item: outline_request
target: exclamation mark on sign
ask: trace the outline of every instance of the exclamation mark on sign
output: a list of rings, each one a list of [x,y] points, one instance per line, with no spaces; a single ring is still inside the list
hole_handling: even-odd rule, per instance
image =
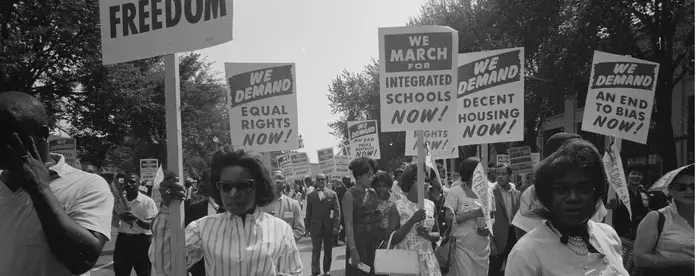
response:
[[[644,123],[640,123],[640,124],[636,129],[634,133],[634,134],[638,134],[636,133],[643,127]]]
[[[446,139],[443,144],[442,146],[442,150],[445,150],[445,148],[447,145],[449,141],[449,139]]]
[[[378,149],[375,149],[374,153],[373,151],[373,156],[376,156],[377,154]]]
[[[508,129],[507,134],[510,134],[512,129],[513,129],[514,126],[517,120],[517,118],[515,121],[514,119],[510,125],[509,130]]]
[[[445,106],[440,116],[440,118],[438,118],[438,121],[442,121],[442,116],[443,118],[446,113],[449,107],[450,106]]]
[[[288,133],[285,139],[285,142],[286,144],[291,135],[292,132],[291,128],[288,132]]]

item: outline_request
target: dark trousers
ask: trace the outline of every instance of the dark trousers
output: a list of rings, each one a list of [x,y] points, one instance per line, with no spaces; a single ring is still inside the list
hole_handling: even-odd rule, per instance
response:
[[[151,241],[151,236],[143,234],[129,234],[119,233],[116,240],[113,257],[115,276],[130,276],[132,269],[136,272],[137,276],[150,276],[151,270],[151,263],[148,256],[148,251]]]
[[[517,238],[515,234],[515,227],[511,225],[509,228],[508,241],[504,252],[495,256],[489,256],[489,269],[488,276],[496,276],[505,275],[500,271],[506,261],[509,254],[514,246],[517,242]]]
[[[323,264],[323,272],[329,272],[331,267],[332,258],[333,240],[334,235],[332,229],[327,229],[321,228],[320,231],[311,233],[312,245],[312,259],[311,263],[312,269],[312,274],[317,275],[321,273],[320,266],[319,262],[320,262],[321,247],[323,244],[323,251],[324,255]]]

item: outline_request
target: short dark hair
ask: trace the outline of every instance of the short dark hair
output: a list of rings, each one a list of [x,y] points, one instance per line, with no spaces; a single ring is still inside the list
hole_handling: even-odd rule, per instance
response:
[[[643,174],[644,174],[645,170],[646,171],[643,165],[638,164],[632,165],[628,166],[627,171],[628,174],[633,171],[639,172]]]
[[[502,168],[506,168],[506,170],[508,174],[508,175],[512,175],[513,171],[510,165],[508,164],[503,163],[499,164],[496,168],[496,170]]]
[[[400,187],[403,192],[408,192],[413,184],[414,180],[417,179],[418,169],[418,164],[414,163],[410,163],[406,168],[402,174],[400,178],[398,183]],[[425,180],[427,181],[437,177],[434,173],[428,174],[428,170],[432,170],[423,164],[421,165],[424,166]]]
[[[549,219],[552,208],[552,187],[555,181],[562,178],[572,169],[579,169],[584,171],[585,175],[590,176],[594,191],[596,205],[598,199],[606,200],[607,194],[607,179],[602,159],[596,147],[589,142],[582,139],[576,139],[568,142],[540,163],[535,173],[535,191],[537,199],[550,211],[538,210],[544,218]]]
[[[269,171],[264,165],[262,155],[256,152],[243,149],[245,148],[229,146],[228,145],[221,148],[213,156],[211,164],[212,182],[215,183],[220,180],[222,171],[227,167],[238,166],[242,167],[250,171],[255,181],[255,190],[256,196],[255,201],[257,206],[264,206],[273,201],[275,197],[272,185],[272,180]]]
[[[365,157],[360,157],[351,161],[348,169],[352,171],[353,177],[357,178],[371,171],[377,172],[377,161],[371,158]]]
[[[568,142],[573,139],[583,139],[580,135],[573,133],[564,132],[560,132],[555,134],[548,138],[544,145],[542,157],[545,158],[557,151],[561,147]]]
[[[394,170],[394,178],[396,178],[401,177],[399,176],[403,173],[403,169],[399,168],[398,168]]]
[[[375,189],[377,188],[375,187],[379,187],[380,183],[386,183],[390,188],[392,185],[392,181],[391,177],[388,172],[382,171],[381,170],[376,172],[376,176],[375,177],[371,183],[371,187]]]
[[[473,176],[473,173],[476,168],[477,167],[479,162],[478,159],[471,157],[473,158],[468,158],[463,160],[460,164],[459,170],[459,174],[462,179],[462,181],[465,181]]]

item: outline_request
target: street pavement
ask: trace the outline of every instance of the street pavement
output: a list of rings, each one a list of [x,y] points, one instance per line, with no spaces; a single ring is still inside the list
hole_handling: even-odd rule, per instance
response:
[[[106,244],[97,263],[91,272],[91,276],[114,276],[113,268],[112,267],[114,244],[117,232],[113,227],[111,240]],[[303,270],[302,271],[304,276],[311,275],[311,261],[312,247],[310,238],[306,237],[300,240],[297,244],[300,254],[303,266]],[[333,259],[330,274],[333,276],[343,276],[345,268],[345,245],[333,247]],[[131,276],[136,276],[136,273],[132,271]],[[322,264],[323,255],[321,255],[320,260]]]

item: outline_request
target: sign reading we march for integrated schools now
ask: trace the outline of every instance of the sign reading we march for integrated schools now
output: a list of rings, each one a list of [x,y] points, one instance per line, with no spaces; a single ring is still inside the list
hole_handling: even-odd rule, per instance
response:
[[[99,0],[101,31],[102,60],[104,65],[136,60],[180,52],[186,52],[206,48],[224,43],[233,40],[233,0],[198,0],[194,1],[180,0],[149,1],[143,0]]]
[[[522,141],[524,137],[524,81],[522,69],[524,62],[524,48],[511,48],[498,50],[460,54],[459,59],[457,105],[457,121],[455,129],[458,145],[484,144],[515,141]]]
[[[401,27],[379,28],[379,42],[380,102],[382,132],[442,129],[450,128],[455,122],[455,102],[457,83],[457,70],[458,36],[456,31],[448,27],[442,26],[420,26],[416,27]]]
[[[363,121],[347,121],[348,132],[348,136],[350,140],[350,155],[355,158],[362,157],[368,157],[374,159],[380,159],[381,157],[379,142],[379,130],[376,120],[367,120]]]
[[[280,64],[264,63],[226,63],[225,67],[227,80],[230,87],[228,98],[229,117],[232,143],[260,152],[298,149],[299,145],[295,68],[293,63]]]
[[[620,138],[646,145],[659,69],[659,64],[639,59],[596,51],[594,52],[592,70],[582,123],[582,130]]]
[[[454,146],[454,140],[451,136],[450,130],[445,129],[441,130],[424,130],[424,141],[427,143],[430,154],[433,159],[442,159],[457,158],[460,156],[456,146]],[[405,141],[405,156],[417,156],[418,152],[417,150],[418,146],[417,135],[420,132],[416,131],[407,131]]]

